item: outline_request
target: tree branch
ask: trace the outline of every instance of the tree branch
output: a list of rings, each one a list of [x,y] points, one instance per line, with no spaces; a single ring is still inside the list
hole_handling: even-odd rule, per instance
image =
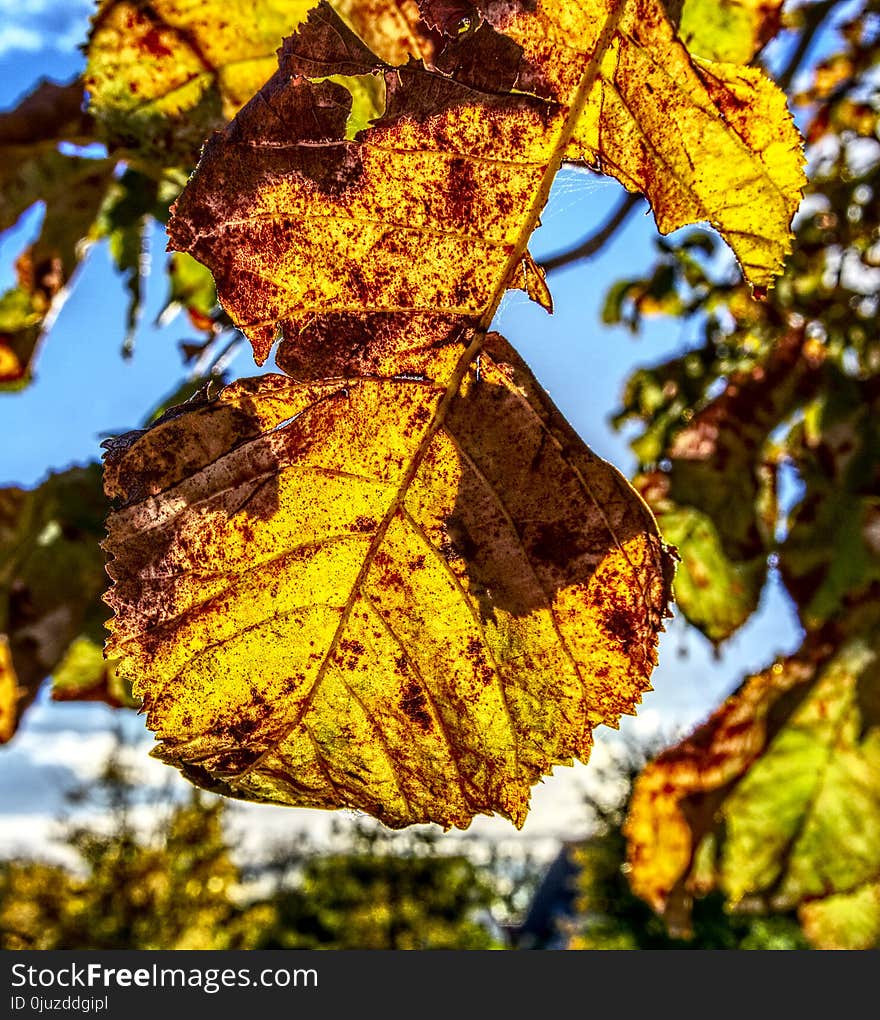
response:
[[[575,246],[552,256],[540,262],[541,268],[548,273],[565,266],[589,259],[598,253],[601,249],[620,229],[643,198],[641,194],[626,193],[614,211],[601,227]]]
[[[839,5],[840,0],[822,0],[822,2],[811,4],[802,8],[804,16],[804,26],[796,47],[789,60],[777,78],[777,83],[783,91],[787,91],[805,59],[814,39],[832,10]]]

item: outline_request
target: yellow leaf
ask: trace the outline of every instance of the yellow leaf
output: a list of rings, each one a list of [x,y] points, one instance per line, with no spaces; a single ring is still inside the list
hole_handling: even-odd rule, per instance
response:
[[[89,37],[86,82],[91,97],[90,110],[104,123],[114,141],[169,162],[195,160],[204,137],[230,119],[272,75],[277,65],[276,52],[283,39],[303,21],[316,0],[230,0],[215,4],[198,0],[156,0],[148,5],[133,0],[102,0]],[[375,49],[393,63],[405,61],[409,53],[429,53],[429,39],[418,31],[418,14],[414,2],[397,3],[392,0],[339,0],[334,6]]]
[[[812,944],[818,948],[829,950],[876,950],[880,942],[880,881],[873,881],[850,892],[833,895],[807,902],[799,909],[799,916],[806,935]]]
[[[93,701],[102,702],[114,708],[126,707],[130,708],[139,707],[131,695],[130,685],[119,676],[115,662],[106,660],[101,646],[83,635],[72,642],[61,662],[53,671],[52,700],[61,702],[72,701]]]
[[[6,230],[39,201],[46,205],[40,235],[20,253],[15,263],[16,285],[0,296],[0,388],[19,388],[27,377],[46,324],[63,301],[70,280],[83,255],[101,204],[111,182],[113,162],[107,159],[86,159],[58,152],[59,141],[86,143],[94,140],[90,119],[82,113],[83,89],[80,81],[59,85],[43,81],[13,109],[0,115],[0,231]]]
[[[808,683],[815,674],[816,664],[807,656],[778,664],[752,677],[733,695],[692,736],[662,753],[642,771],[635,783],[624,830],[628,842],[629,878],[633,891],[685,932],[689,924],[689,890],[686,882],[700,840],[714,823],[714,797],[729,787],[754,762],[769,741],[767,717],[772,706],[794,688]],[[690,802],[708,804],[705,811],[690,812]]]
[[[748,64],[757,53],[780,29],[783,0],[684,0],[678,30],[680,36],[691,52],[709,60],[739,64]]]
[[[808,937],[819,948],[868,948],[880,929],[876,891],[880,875],[880,813],[876,793],[880,771],[880,744],[876,605],[869,602],[853,609],[847,622],[855,632],[839,644],[840,628],[810,633],[798,653],[751,677],[691,737],[661,754],[637,779],[625,827],[632,887],[680,931],[688,928],[691,896],[719,888],[731,909],[798,911]]]
[[[547,284],[544,270],[535,262],[530,253],[526,252],[520,265],[518,273],[514,277],[510,288],[524,291],[534,301],[551,314],[553,310],[552,296]]]
[[[418,2],[436,35],[429,36],[414,0],[338,0],[332,6],[385,63],[394,66],[414,54],[450,73],[460,58],[458,35],[465,48],[490,24],[521,46],[518,89],[584,109],[566,158],[595,164],[632,190],[644,192],[653,205],[659,229],[666,233],[688,223],[707,221],[720,231],[736,254],[752,286],[769,287],[790,247],[790,224],[804,184],[800,138],[785,107],[785,97],[761,72],[728,62],[744,56],[740,39],[764,40],[773,27],[775,0],[729,0],[718,13],[723,23],[716,26],[686,4],[682,22],[697,54],[719,60],[712,64],[690,56],[669,22],[662,0],[582,0],[471,4]],[[127,0],[105,0],[96,16],[89,48],[88,84],[93,109],[116,142],[168,163],[193,160],[204,138],[238,111],[272,73],[279,41],[303,21],[314,0],[258,0],[256,4],[215,6],[190,0],[160,0],[146,7]],[[601,74],[588,95],[577,93],[585,71],[595,60],[602,60]],[[479,66],[485,82],[504,88],[496,59]],[[324,77],[319,64],[300,72],[313,78]],[[354,105],[370,107],[369,92]],[[434,47],[438,33],[446,47]]]
[[[805,182],[801,139],[788,112],[784,95],[760,70],[701,60],[691,55],[676,36],[661,0],[578,0],[561,4],[555,0],[478,5],[490,22],[523,47],[520,86],[553,99],[568,95],[588,62],[600,59],[601,69],[569,148],[568,158],[594,164],[633,191],[643,192],[651,203],[660,232],[667,233],[686,224],[705,220],[718,230],[735,253],[750,284],[766,289],[778,274],[791,243],[790,225]],[[605,32],[609,11],[614,25],[610,39]]]
[[[325,2],[279,50],[279,71],[223,132],[213,135],[169,222],[171,242],[213,269],[221,302],[264,360],[280,334],[277,363],[299,382],[270,377],[230,388],[217,404],[191,410],[112,450],[107,467],[108,492],[123,505],[109,522],[115,620],[109,653],[120,656],[161,742],[159,753],[195,781],[237,796],[316,806],[365,808],[393,826],[425,819],[464,826],[477,811],[499,811],[522,823],[530,785],[556,762],[586,757],[592,726],[628,712],[645,688],[668,591],[669,559],[642,502],[569,435],[562,458],[584,457],[580,491],[566,496],[568,461],[546,478],[539,469],[550,452],[533,418],[565,431],[555,412],[536,413],[545,400],[507,349],[485,349],[487,330],[504,290],[530,274],[527,246],[555,174],[607,79],[607,55],[644,59],[645,47],[631,43],[633,5],[616,4],[599,12],[578,4],[526,13],[509,4],[497,22],[462,25],[455,3],[434,70],[414,61],[392,69],[353,35]],[[692,144],[700,148],[702,115],[760,160],[772,149],[772,126],[727,121],[696,102]],[[384,79],[386,112],[351,138],[351,80],[371,75]],[[476,413],[482,395],[525,388],[530,397],[516,419]],[[658,60],[667,41],[691,78],[698,72],[663,20],[649,42]],[[543,59],[569,36],[588,46],[577,61]],[[753,165],[730,159],[726,178],[749,187]],[[495,506],[469,475],[521,510]],[[560,528],[557,516],[568,505],[579,523]],[[698,80],[730,106],[730,90]],[[543,536],[521,556],[527,528]],[[523,595],[530,573],[544,598]],[[703,179],[693,168],[682,193]],[[478,437],[462,446],[459,427]]]
[[[108,520],[109,572],[117,581],[106,598],[116,612],[107,649],[133,683],[160,743],[155,753],[196,782],[232,796],[306,806],[363,808],[392,827],[428,821],[465,827],[476,813],[500,812],[521,826],[526,816],[530,786],[554,766],[589,756],[592,727],[631,712],[648,685],[668,594],[668,560],[648,511],[619,474],[585,448],[505,341],[494,334],[462,375],[457,347],[437,350],[424,378],[364,376],[302,384],[277,375],[237,382],[208,402],[110,450],[105,472],[108,493],[122,505]]]
[[[0,635],[0,745],[8,742],[14,733],[17,724],[19,692],[17,679],[8,642],[5,635]]]

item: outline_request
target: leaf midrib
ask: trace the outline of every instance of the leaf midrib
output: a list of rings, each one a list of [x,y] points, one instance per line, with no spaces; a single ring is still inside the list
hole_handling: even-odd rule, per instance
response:
[[[295,718],[258,757],[229,782],[235,783],[258,769],[264,760],[276,750],[305,717],[322,683],[328,667],[347,627],[351,611],[360,597],[365,581],[392,521],[398,513],[433,440],[443,424],[451,404],[457,395],[471,365],[483,348],[487,332],[507,289],[507,283],[526,252],[529,239],[534,231],[579,120],[599,75],[602,58],[619,25],[627,0],[618,0],[607,16],[593,55],[575,92],[546,170],[524,218],[520,233],[483,313],[476,325],[473,338],[457,363],[434,413],[365,555],[364,561],[353,583],[338,624],[319,667],[312,685]],[[520,769],[517,744],[514,740],[514,772],[519,778]]]

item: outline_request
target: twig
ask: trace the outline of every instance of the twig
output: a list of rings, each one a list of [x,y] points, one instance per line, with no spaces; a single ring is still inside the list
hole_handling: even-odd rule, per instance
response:
[[[237,354],[245,338],[242,333],[236,329],[232,336],[217,355],[213,357],[207,371],[203,374],[208,375],[218,376],[222,374]]]
[[[627,193],[607,220],[598,230],[573,247],[543,260],[539,265],[548,273],[565,266],[589,259],[598,253],[601,249],[622,226],[642,200],[641,194]]]
[[[823,1],[803,7],[805,23],[803,30],[796,47],[787,64],[782,70],[777,78],[777,83],[783,91],[788,91],[792,81],[802,65],[815,38],[831,11],[838,6],[841,0],[821,0]]]

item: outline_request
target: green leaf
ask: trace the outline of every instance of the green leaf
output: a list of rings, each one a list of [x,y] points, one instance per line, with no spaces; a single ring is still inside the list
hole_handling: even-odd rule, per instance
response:
[[[760,555],[751,560],[737,561],[729,557],[711,517],[692,508],[675,508],[672,503],[654,504],[655,515],[663,538],[676,549],[681,561],[676,573],[673,587],[676,603],[691,624],[697,627],[713,644],[722,642],[742,626],[757,607],[767,571],[766,556]]]
[[[849,601],[862,598],[880,579],[880,495],[876,481],[880,474],[880,400],[874,395],[875,381],[850,379],[832,365],[827,369],[821,398],[808,408],[804,425],[790,431],[784,447],[792,458],[804,485],[804,494],[789,516],[787,537],[780,547],[779,560],[781,573],[799,608],[803,622],[809,627],[818,626],[845,610]]]
[[[140,703],[133,697],[130,684],[119,674],[113,661],[104,660],[103,646],[82,635],[73,641],[61,663],[53,671],[52,699],[58,701],[101,701],[113,707],[137,708]]]
[[[638,778],[627,824],[634,889],[680,927],[686,927],[691,897],[720,887],[733,909],[784,911],[798,907],[806,932],[819,948],[866,948],[878,935],[876,893],[880,872],[880,718],[864,708],[880,699],[880,651],[876,603],[868,603],[848,620],[852,634],[835,649],[835,631],[810,635],[799,653],[750,678],[691,737],[661,754]]]
[[[706,359],[695,353],[653,370],[642,370],[631,379],[626,392],[627,407],[617,420],[636,414],[651,424],[634,445],[644,455],[664,456],[659,469],[637,479],[637,486],[656,514],[665,537],[677,545],[683,562],[675,582],[680,605],[686,617],[716,643],[728,638],[756,609],[766,573],[767,557],[774,548],[777,511],[774,467],[767,452],[770,434],[779,417],[791,414],[811,398],[822,376],[816,364],[804,356],[804,333],[791,330],[752,368],[730,374],[722,391],[693,414],[683,412],[708,378]]]
[[[218,306],[216,288],[213,277],[209,269],[184,252],[173,252],[169,258],[168,267],[169,290],[165,305],[160,315],[163,321],[168,320],[179,309],[183,309],[196,327],[204,329],[212,323],[212,317]]]
[[[783,0],[684,0],[678,30],[681,37],[690,52],[709,60],[739,64],[749,64],[755,55],[780,29]]]

